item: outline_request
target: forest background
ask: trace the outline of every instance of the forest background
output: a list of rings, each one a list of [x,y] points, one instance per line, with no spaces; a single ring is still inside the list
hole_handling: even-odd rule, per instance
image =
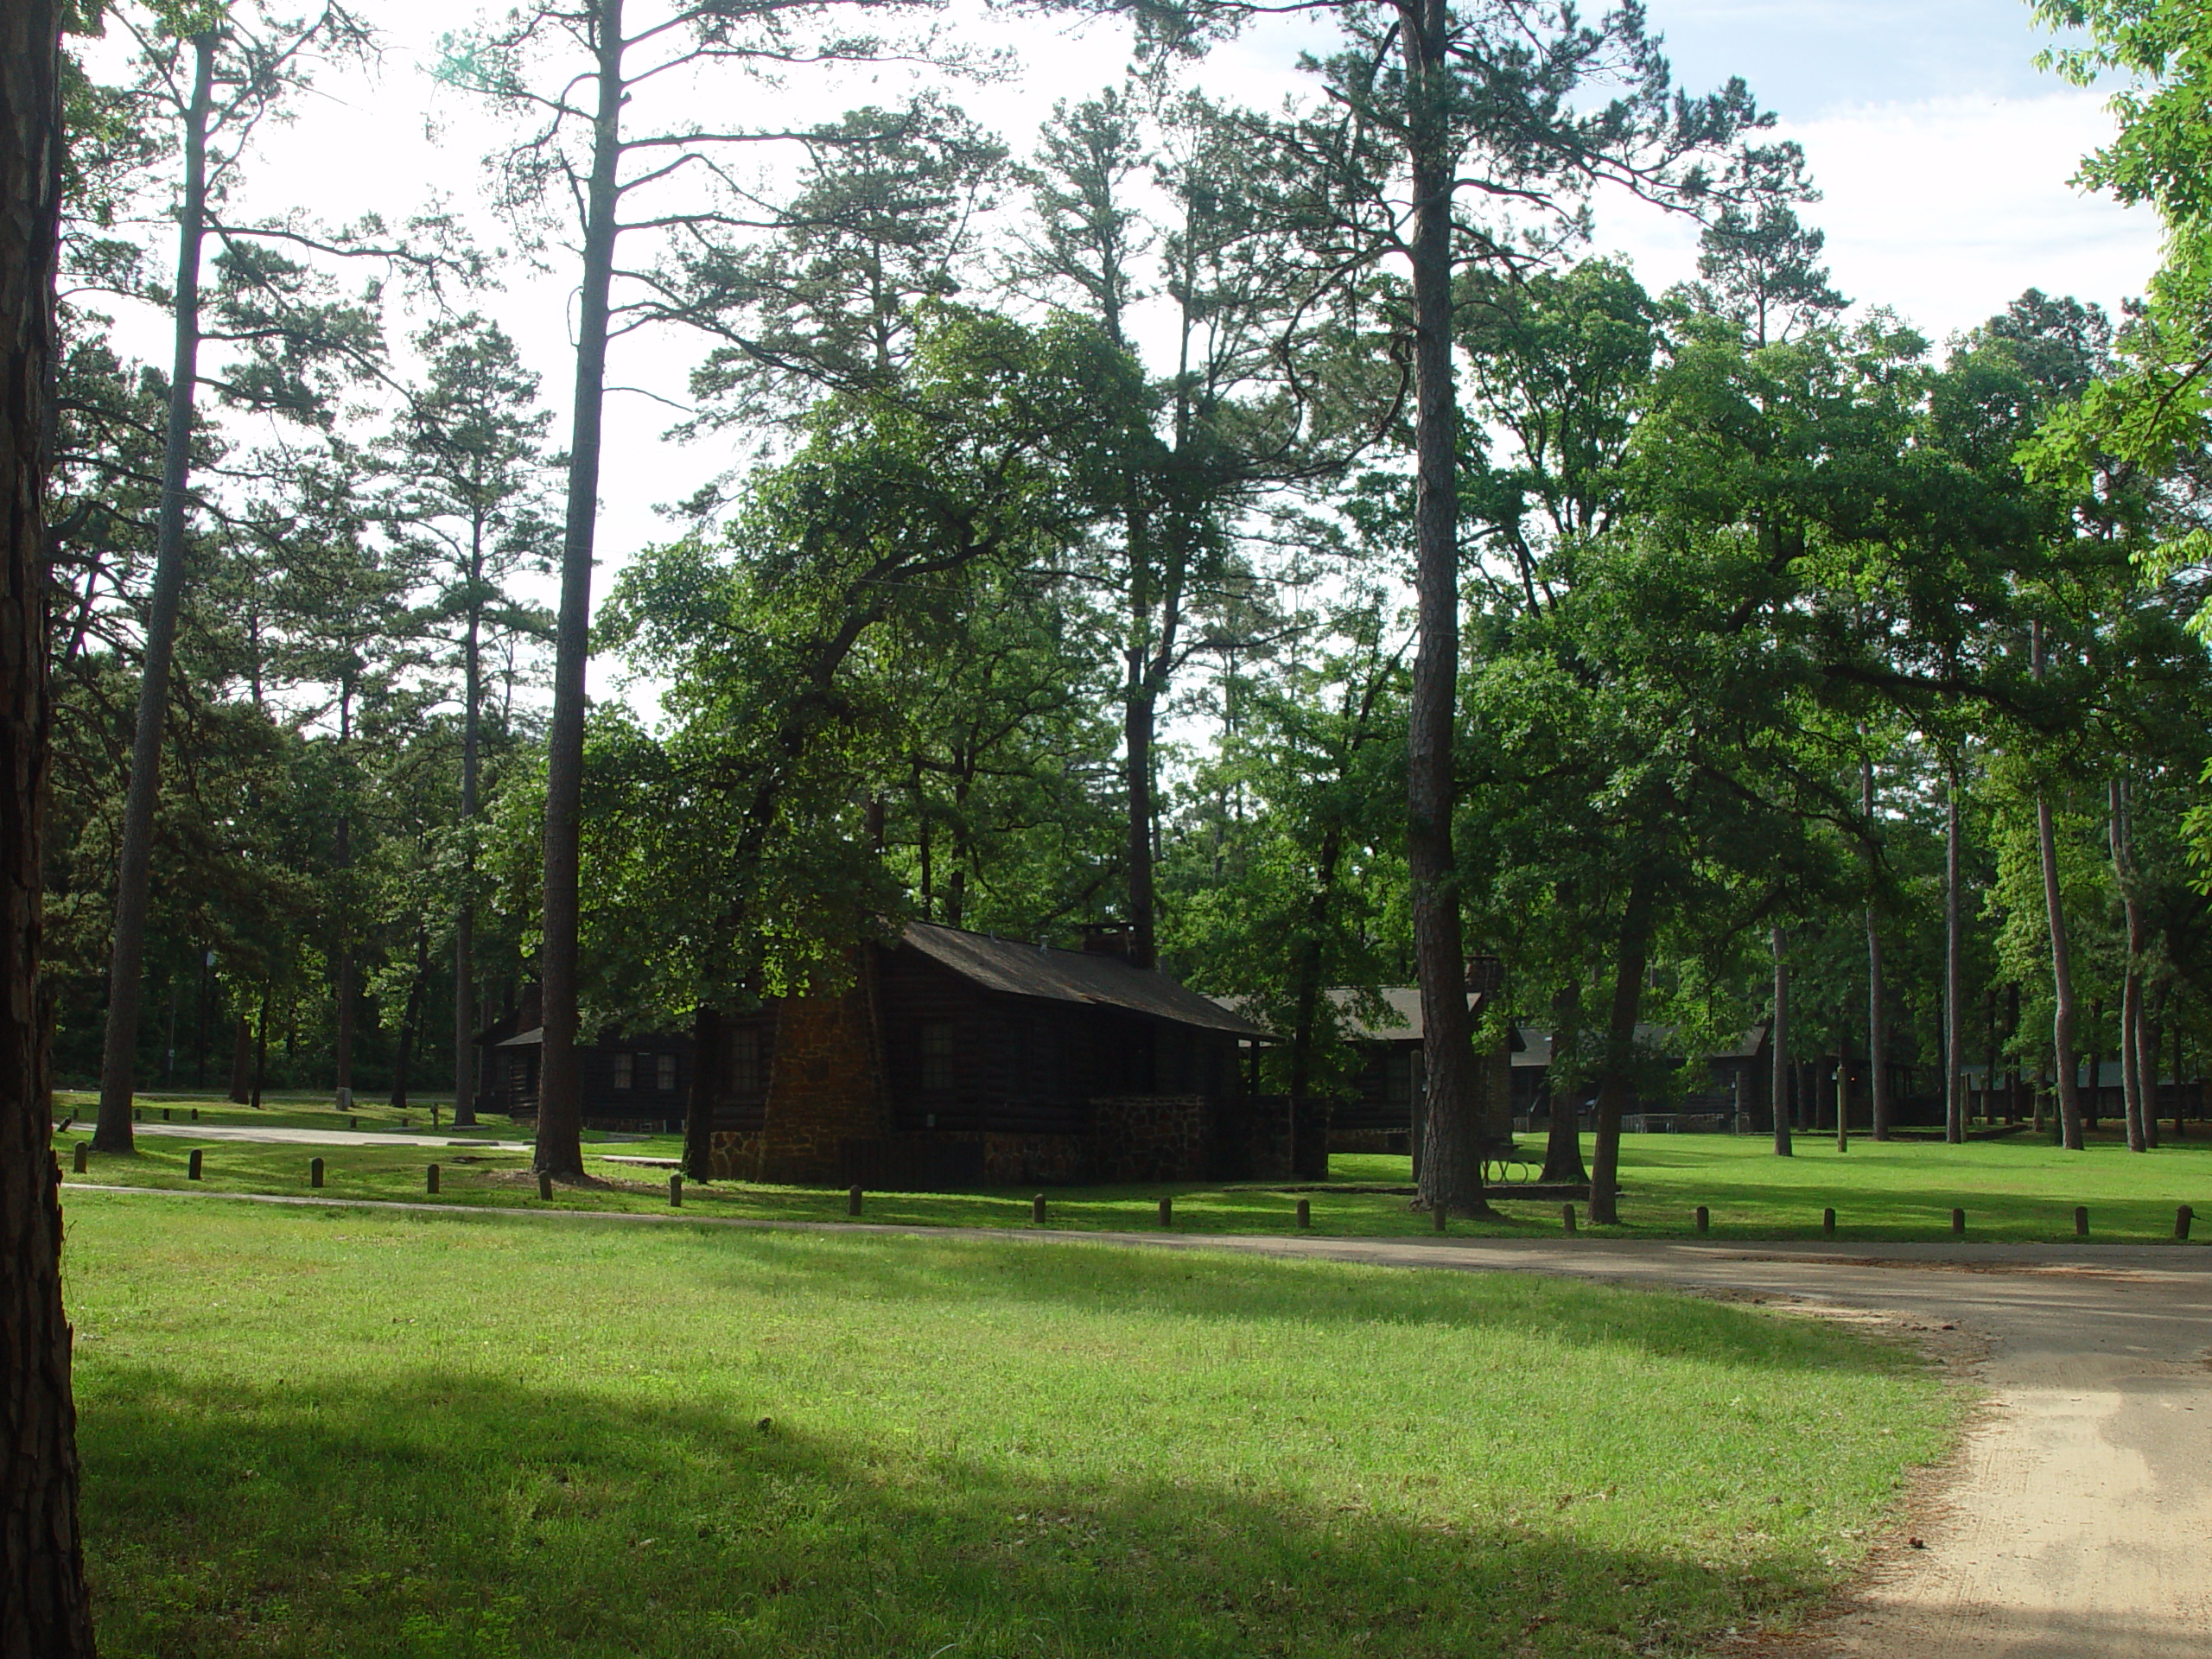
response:
[[[912,914],[1029,940],[1115,918],[1192,984],[1249,999],[1288,1034],[1279,1086],[1324,1088],[1347,1064],[1326,988],[1413,977],[1405,807],[1415,533],[1408,195],[1385,143],[1391,42],[1354,8],[1261,23],[1208,56],[1163,49],[1092,86],[1136,45],[1128,23],[824,6],[670,12],[688,56],[636,104],[635,227],[607,261],[614,344],[599,515],[598,697],[582,738],[579,1006],[583,1025],[683,1026],[693,1007],[803,983],[881,918]],[[1635,14],[1536,35],[1512,119],[1459,112],[1488,184],[1451,245],[1457,595],[1450,896],[1470,944],[1509,964],[1506,1011],[1558,1033],[1561,1085],[1671,1090],[1637,1024],[1718,1045],[1789,1002],[1792,1053],[1886,1058],[1940,1079],[1974,1058],[2066,1084],[2055,1049],[2192,1059],[2212,1026],[2196,818],[2206,739],[2196,468],[2101,427],[2094,395],[2160,358],[2160,312],[2122,304],[2155,259],[2155,231],[2072,207],[2049,274],[2003,258],[2003,290],[1928,229],[1889,292],[1840,292],[1804,149],[1734,93],[1681,129]],[[379,15],[112,8],[77,50],[55,552],[56,767],[50,911],[60,1078],[398,1090],[455,1079],[468,1031],[536,971],[556,568],[576,543],[565,388],[590,160],[550,118],[578,62],[577,16],[549,8],[391,48]],[[1949,112],[1986,181],[2044,161],[2052,192],[2097,133],[2094,98],[2050,79],[2000,170],[1984,127]],[[410,156],[426,110],[448,199],[349,200],[350,156]],[[1732,73],[1720,36],[1802,86],[1807,52],[1688,14],[1703,89]],[[1932,169],[1919,162],[1884,174],[1885,204],[2024,201]],[[1998,99],[2020,101],[2039,36],[2008,6]],[[1010,39],[1081,79],[1061,99],[995,55]],[[132,797],[145,747],[141,923],[129,920]],[[195,316],[177,260],[198,199],[207,270]],[[168,603],[176,652],[150,726],[144,693]],[[1863,135],[1880,111],[1823,117]]]

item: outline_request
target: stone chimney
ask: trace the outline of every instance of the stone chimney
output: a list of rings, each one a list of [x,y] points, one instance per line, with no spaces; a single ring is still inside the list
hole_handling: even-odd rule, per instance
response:
[[[1135,943],[1135,928],[1126,922],[1082,924],[1083,950],[1085,953],[1111,957],[1126,962],[1130,960]]]

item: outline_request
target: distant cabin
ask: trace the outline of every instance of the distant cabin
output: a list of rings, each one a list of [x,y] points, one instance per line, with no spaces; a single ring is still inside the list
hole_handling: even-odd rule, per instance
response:
[[[1330,1138],[1332,1151],[1408,1153],[1414,1126],[1423,1121],[1427,1098],[1423,1019],[1418,987],[1396,986],[1379,989],[1380,1017],[1364,1017],[1356,1012],[1354,992],[1340,989],[1331,992],[1344,1037],[1358,1057],[1359,1065],[1345,1094],[1332,1104]],[[1548,1059],[1548,1038],[1533,1027],[1513,1027],[1505,1056],[1484,1056],[1484,1140],[1492,1144],[1510,1137],[1513,1119],[1526,1117]]]
[[[1251,1086],[1256,1046],[1274,1040],[1266,1029],[1156,970],[1132,965],[1124,930],[1090,928],[1083,950],[1065,950],[917,922],[854,953],[842,988],[772,1000],[753,1012],[702,1018],[697,1035],[702,1107],[711,1113],[711,1164],[718,1175],[891,1190],[1270,1178],[1326,1170],[1326,1112],[1318,1105],[1294,1126],[1286,1099],[1255,1096]]]
[[[692,1039],[687,1034],[647,1033],[633,1035],[610,1029],[577,1049],[582,1118],[586,1128],[621,1131],[663,1130],[681,1128],[691,1085]],[[532,1119],[537,1109],[543,1035],[538,987],[524,987],[518,1007],[474,1038],[479,1052],[477,1110]]]

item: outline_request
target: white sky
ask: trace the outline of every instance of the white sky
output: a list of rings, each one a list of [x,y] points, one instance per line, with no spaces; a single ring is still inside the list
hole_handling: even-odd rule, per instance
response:
[[[1937,340],[1980,321],[2031,284],[2113,306],[2141,288],[2158,257],[2156,220],[2077,194],[2066,182],[2082,155],[2109,130],[2099,99],[2038,73],[2031,61],[2040,43],[2022,0],[1648,0],[1650,23],[1666,35],[1680,82],[1695,91],[1740,73],[1803,147],[1826,199],[1802,215],[1826,231],[1835,284],[1856,302],[1886,304]],[[467,24],[470,9],[447,0],[361,0],[388,44],[380,73],[330,81],[271,142],[251,172],[257,204],[302,203],[334,219],[371,207],[403,218],[435,189],[480,213],[479,156],[497,135],[481,110],[454,93],[435,91],[423,71],[440,33]],[[728,448],[685,448],[660,440],[670,412],[645,398],[619,394],[609,402],[597,592],[631,550],[666,533],[652,505],[677,498],[728,464]],[[1023,72],[1010,82],[956,94],[1021,156],[1054,99],[1083,97],[1118,79],[1126,38],[1109,25],[1084,27],[969,14],[972,27],[1020,53]],[[538,370],[565,431],[568,276],[517,272],[483,305],[509,328]],[[1294,59],[1312,25],[1283,23],[1219,48],[1197,74],[1215,92],[1268,106],[1303,86]],[[1694,228],[1632,206],[1603,214],[1596,248],[1626,253],[1653,289],[1693,273]],[[696,344],[673,338],[623,344],[609,378],[680,394]],[[808,106],[814,118],[895,95],[890,86],[856,88]]]

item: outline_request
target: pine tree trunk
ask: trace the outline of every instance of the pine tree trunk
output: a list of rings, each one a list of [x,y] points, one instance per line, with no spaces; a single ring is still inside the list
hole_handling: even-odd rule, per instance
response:
[[[1890,1139],[1891,1097],[1886,1063],[1887,1030],[1882,948],[1876,909],[1870,902],[1865,912],[1868,971],[1868,1077],[1872,1138],[1879,1142]],[[1862,758],[1862,811],[1872,836],[1874,804],[1873,772],[1871,758]],[[1871,840],[1868,856],[1870,879],[1874,867]]]
[[[232,1103],[247,1103],[250,1093],[252,1046],[251,1023],[244,1014],[234,1015],[232,1049],[226,1098]]]
[[[2068,937],[2056,845],[2054,817],[2048,795],[2039,791],[2036,803],[2039,855],[2046,906],[2054,987],[2053,1054],[2063,1143],[2068,1150],[2083,1149],[2083,1123],[2075,1052],[2075,1008]],[[2044,675],[2044,647],[2041,623],[2031,624],[2031,672],[2038,683]]]
[[[718,1011],[703,1003],[695,1009],[693,1037],[693,1064],[685,1116],[683,1163],[687,1179],[702,1182],[711,1180],[715,1082],[723,1065],[721,1048],[721,1021]]]
[[[1550,1105],[1545,1163],[1539,1179],[1543,1183],[1574,1185],[1588,1185],[1590,1176],[1580,1147],[1578,1109],[1573,1090],[1561,1087],[1557,1080],[1564,1075],[1567,1059],[1580,1042],[1580,988],[1578,982],[1561,991],[1553,1002],[1552,1064],[1547,1075]]]
[[[156,561],[124,807],[95,1147],[108,1154],[132,1151],[131,1113],[154,823],[171,664],[185,572],[186,516],[200,340],[199,286],[207,206],[206,139],[212,99],[215,35],[205,31],[193,37],[194,75],[183,140],[185,169],[179,216],[178,266],[174,301],[174,350],[164,439],[162,486],[156,520]]]
[[[463,892],[455,913],[453,1021],[455,1095],[453,1122],[454,1128],[476,1128],[477,1055],[475,1051],[474,938],[475,914],[475,865],[473,838],[464,850]],[[461,778],[461,819],[464,835],[474,837],[480,785],[482,691],[480,648],[481,524],[474,525],[469,570],[470,607],[464,646],[464,719]]]
[[[1783,929],[1777,925],[1772,929],[1770,942],[1773,963],[1773,1020],[1771,1039],[1771,1110],[1775,1154],[1786,1157],[1794,1155],[1790,1117],[1791,1078],[1789,1055],[1789,977],[1785,955],[1786,935]]]
[[[253,1109],[261,1109],[265,1081],[268,1046],[268,1025],[271,996],[270,985],[264,982],[261,993],[255,1032],[255,1048],[250,1103]]]
[[[588,0],[595,27],[597,98],[592,165],[586,195],[583,268],[577,315],[576,370],[547,774],[540,960],[543,1041],[533,1167],[541,1172],[569,1178],[582,1176],[580,1082],[577,1060],[581,773],[585,721],[590,588],[599,486],[609,303],[615,243],[623,80],[622,0]]]
[[[2145,927],[2133,877],[2126,784],[2117,775],[2108,782],[2108,833],[2115,883],[2121,899],[2125,920],[2126,956],[2124,967],[2120,1015],[2120,1048],[2125,1128],[2127,1147],[2135,1153],[2148,1150],[2152,1136],[2145,1122],[2156,1106],[2145,1106],[2140,1043],[2143,1013],[2141,965],[2145,951]]]
[[[59,7],[51,0],[20,0],[0,9],[0,1659],[89,1659],[95,1650],[78,1520],[79,1471],[71,1379],[71,1333],[62,1301],[60,1173],[52,1152],[48,1006],[41,982],[43,821],[50,760],[44,494],[52,443],[51,395],[55,355],[53,310],[62,130]]]
[[[1478,1092],[1466,988],[1463,925],[1452,836],[1456,791],[1453,757],[1459,639],[1456,389],[1452,367],[1452,167],[1446,112],[1451,71],[1445,53],[1446,0],[1397,0],[1409,107],[1407,145],[1414,206],[1410,275],[1414,315],[1415,578],[1418,642],[1409,702],[1408,858],[1412,925],[1424,1027],[1427,1109],[1418,1202],[1427,1210],[1461,1214],[1487,1213],[1479,1141]]]
[[[1945,1072],[1946,1141],[1955,1145],[1964,1142],[1967,1113],[1963,1052],[1963,960],[1961,824],[1959,770],[1955,759],[1946,783],[1944,1020],[1943,1055]],[[1983,1091],[1984,1115],[1987,1117],[1989,1096],[1995,1081],[1993,1043]]]
[[[1124,850],[1128,909],[1132,937],[1129,960],[1136,966],[1148,968],[1155,964],[1157,914],[1152,831],[1154,808],[1152,781],[1157,701],[1141,678],[1128,691],[1124,715],[1125,784],[1128,807]]]
[[[1639,875],[1628,899],[1622,926],[1615,983],[1609,1015],[1605,1055],[1598,1092],[1596,1131],[1588,1210],[1592,1222],[1602,1224],[1618,1224],[1618,1174],[1621,1126],[1634,1065],[1636,1030],[1648,960],[1652,903],[1647,882]]]

